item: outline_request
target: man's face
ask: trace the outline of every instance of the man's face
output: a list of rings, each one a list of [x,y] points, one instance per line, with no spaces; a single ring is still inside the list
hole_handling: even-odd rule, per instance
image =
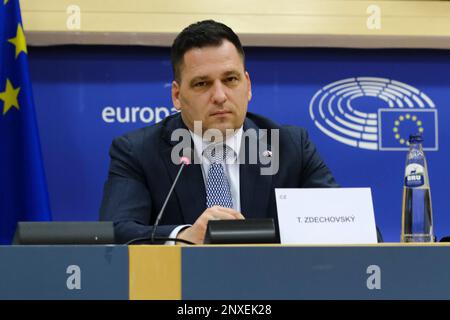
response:
[[[175,108],[180,111],[183,121],[190,130],[194,130],[194,121],[202,121],[203,130],[215,128],[220,130],[224,135],[226,129],[237,129],[242,125],[247,111],[247,105],[251,98],[251,85],[249,74],[245,71],[242,59],[234,45],[225,39],[220,46],[212,46],[190,49],[185,53],[180,72],[180,83],[173,81],[172,86],[172,98]]]

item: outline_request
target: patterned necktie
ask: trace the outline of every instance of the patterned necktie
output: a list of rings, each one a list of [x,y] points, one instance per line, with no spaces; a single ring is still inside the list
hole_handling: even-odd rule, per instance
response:
[[[204,156],[210,160],[210,164],[207,176],[206,197],[208,208],[217,205],[224,207],[232,208],[233,204],[229,182],[225,173],[224,166],[225,160],[232,155],[234,151],[226,145],[221,144],[208,147],[204,152]]]

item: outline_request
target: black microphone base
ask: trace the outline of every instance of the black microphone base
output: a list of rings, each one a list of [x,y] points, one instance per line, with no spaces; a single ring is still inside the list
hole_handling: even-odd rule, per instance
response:
[[[278,243],[273,219],[248,219],[244,220],[209,220],[204,242],[206,244],[248,244],[271,243]]]

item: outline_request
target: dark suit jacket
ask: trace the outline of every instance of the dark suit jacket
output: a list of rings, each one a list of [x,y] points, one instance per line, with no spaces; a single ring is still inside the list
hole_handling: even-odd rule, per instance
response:
[[[179,113],[166,118],[158,124],[131,132],[115,139],[112,144],[110,151],[111,160],[108,179],[105,184],[100,213],[101,220],[114,221],[117,243],[123,243],[135,238],[148,237],[152,231],[152,226],[179,169],[179,165],[171,162],[171,150],[178,142],[171,141],[171,133],[177,128],[186,128]],[[240,190],[241,212],[247,218],[274,218],[277,226],[276,202],[274,188],[293,188],[338,187],[330,171],[320,157],[315,147],[308,137],[306,130],[292,126],[282,126],[255,114],[247,113],[243,128],[245,132],[250,129],[267,129],[268,137],[258,136],[258,141],[266,141],[270,143],[270,129],[279,129],[279,171],[274,175],[260,175],[260,169],[266,165],[261,163],[240,165]],[[192,224],[206,208],[206,191],[200,164],[193,164],[184,168],[172,195],[169,200],[163,217],[157,229],[156,236],[166,238],[177,225]],[[264,146],[268,150],[275,147],[270,145]]]

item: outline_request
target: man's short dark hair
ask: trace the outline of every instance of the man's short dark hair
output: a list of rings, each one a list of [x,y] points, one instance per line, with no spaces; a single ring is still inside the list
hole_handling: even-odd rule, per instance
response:
[[[174,77],[176,81],[180,82],[181,78],[181,67],[183,62],[184,54],[189,50],[193,48],[200,48],[210,46],[220,46],[223,42],[224,39],[230,41],[236,48],[241,57],[245,62],[245,55],[240,40],[233,30],[224,24],[213,20],[203,20],[190,25],[183,30],[174,40],[171,50],[171,59]]]

